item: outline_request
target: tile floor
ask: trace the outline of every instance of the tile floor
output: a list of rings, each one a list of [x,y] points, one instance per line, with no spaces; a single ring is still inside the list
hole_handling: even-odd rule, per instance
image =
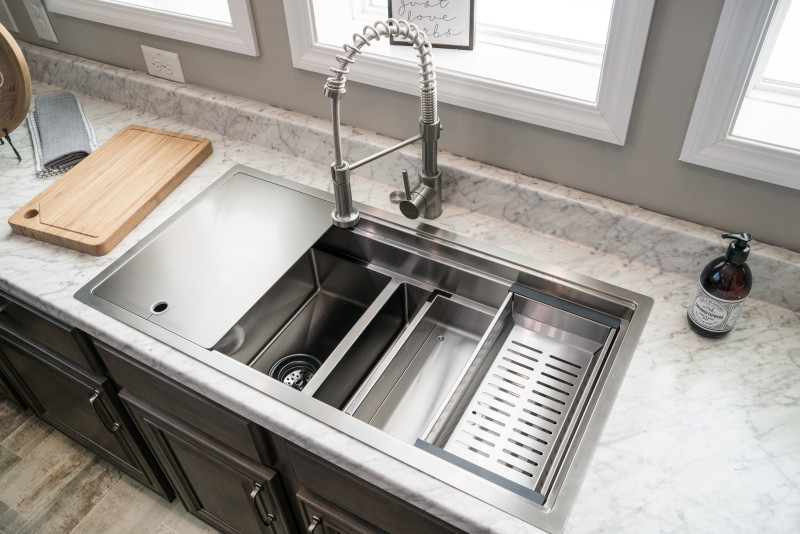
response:
[[[24,410],[0,396],[0,534],[62,533],[85,534],[193,534],[218,532],[186,512],[179,500],[168,502],[37,418],[30,410]]]

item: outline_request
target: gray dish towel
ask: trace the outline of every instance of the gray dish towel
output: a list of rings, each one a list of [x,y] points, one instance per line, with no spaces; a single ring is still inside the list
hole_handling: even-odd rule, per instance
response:
[[[61,173],[70,169],[91,153],[97,147],[94,133],[79,103],[73,94],[67,91],[58,91],[37,96],[35,100],[35,109],[28,114],[28,120],[33,141],[38,177],[44,177]]]

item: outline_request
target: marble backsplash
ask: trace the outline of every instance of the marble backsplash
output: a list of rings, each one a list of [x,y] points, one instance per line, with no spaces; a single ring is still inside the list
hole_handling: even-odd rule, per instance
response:
[[[442,152],[438,159],[445,178],[445,210],[448,203],[529,228],[538,232],[691,278],[696,278],[707,262],[723,253],[727,242],[719,237],[723,231],[662,215],[633,206]],[[25,43],[20,43],[33,79],[158,115],[324,165],[333,161],[333,148],[330,122],[258,102],[187,84],[180,84]],[[752,297],[800,313],[800,291],[796,288],[800,275],[800,253],[753,241],[749,264],[755,274]],[[419,167],[419,148],[412,145],[360,168],[356,174],[402,188],[400,169]],[[346,160],[355,161],[393,145],[397,140],[359,129],[342,126],[343,155]],[[724,231],[746,231],[746,228],[731,228]]]

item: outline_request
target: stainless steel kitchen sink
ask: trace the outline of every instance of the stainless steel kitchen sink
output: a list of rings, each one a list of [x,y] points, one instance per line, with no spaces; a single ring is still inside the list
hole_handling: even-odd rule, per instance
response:
[[[331,195],[238,165],[78,292],[76,298],[348,434],[536,526],[555,532],[562,529],[653,302],[648,297],[506,252],[421,224],[411,223],[363,206],[361,222],[353,229],[330,226]],[[241,249],[232,237],[244,220],[248,223],[247,245]],[[186,246],[191,248],[193,276],[180,278]],[[199,236],[196,228],[211,217],[222,226]],[[161,271],[169,283],[156,282],[157,290],[146,290]],[[230,261],[219,261],[219,253],[236,256]]]

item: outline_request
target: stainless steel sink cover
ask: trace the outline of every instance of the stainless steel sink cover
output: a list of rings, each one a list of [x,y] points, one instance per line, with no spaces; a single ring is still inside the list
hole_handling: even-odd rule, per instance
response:
[[[240,172],[192,202],[191,206],[116,271],[93,289],[93,294],[170,331],[204,348],[212,348],[253,305],[311,246],[330,226],[331,203]]]

